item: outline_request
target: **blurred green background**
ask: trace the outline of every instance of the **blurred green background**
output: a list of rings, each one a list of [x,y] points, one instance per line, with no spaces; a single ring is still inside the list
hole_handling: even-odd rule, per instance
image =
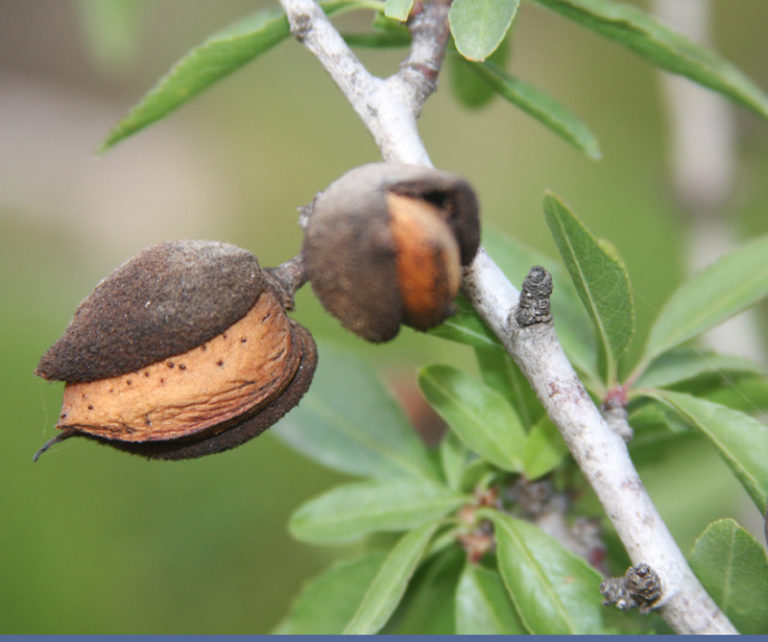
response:
[[[277,2],[234,0],[216,2],[134,1],[117,32],[98,18],[100,0],[0,0],[0,365],[0,476],[0,633],[264,633],[276,624],[304,578],[326,565],[338,551],[304,546],[289,539],[284,526],[292,509],[339,478],[295,454],[269,433],[235,451],[188,463],[151,463],[75,439],[55,448],[33,466],[31,456],[52,434],[63,387],[32,376],[38,358],[63,330],[78,302],[117,264],[147,245],[171,238],[212,238],[249,248],[269,267],[295,254],[301,241],[296,209],[349,167],[378,159],[376,147],[316,61],[295,42],[284,43],[171,116],[98,158],[94,152],[112,124],[189,48],[245,13]],[[540,206],[544,189],[553,188],[569,202],[595,233],[612,241],[623,255],[635,288],[640,334],[684,273],[682,250],[686,229],[668,181],[669,136],[656,72],[636,57],[551,13],[523,4],[511,46],[510,70],[553,94],[587,122],[600,138],[604,159],[594,164],[525,115],[499,100],[477,113],[456,106],[446,77],[422,113],[421,132],[435,165],[464,174],[479,191],[485,223],[555,256]],[[641,465],[641,473],[684,550],[711,519],[725,514],[756,524],[754,513],[723,463],[705,444],[695,440]],[[398,389],[414,389],[416,367],[438,360],[473,367],[471,351],[407,330],[389,345],[372,347],[341,331],[304,288],[298,295],[295,317],[311,329],[321,347],[333,343],[370,356]],[[737,182],[724,212],[741,239],[768,232],[768,124],[737,108]],[[763,0],[713,3],[715,47],[764,87],[768,87],[768,8]],[[359,52],[365,63],[381,75],[395,72],[404,52]],[[351,29],[365,30],[371,14],[353,14],[337,21]]]

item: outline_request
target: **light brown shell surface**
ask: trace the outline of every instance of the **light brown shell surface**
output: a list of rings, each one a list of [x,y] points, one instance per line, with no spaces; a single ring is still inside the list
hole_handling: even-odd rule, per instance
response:
[[[89,383],[68,384],[65,389],[58,429],[72,428],[102,438],[134,442],[169,440],[186,437],[250,412],[278,396],[292,380],[301,358],[301,346],[292,345],[291,323],[275,295],[266,289],[245,317],[211,340],[194,349],[130,373]]]

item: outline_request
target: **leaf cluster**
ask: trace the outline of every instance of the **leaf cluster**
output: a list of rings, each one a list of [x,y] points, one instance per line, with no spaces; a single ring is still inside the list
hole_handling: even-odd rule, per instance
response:
[[[447,65],[456,99],[469,108],[481,108],[497,95],[521,109],[595,161],[601,156],[598,139],[588,126],[556,99],[508,70],[510,44],[521,0],[454,0],[449,11],[449,21],[452,38]],[[721,94],[768,119],[768,96],[738,69],[711,51],[679,35],[637,8],[611,0],[527,0],[532,4],[544,7],[634,52],[660,68],[686,77]],[[272,8],[256,12],[215,33],[180,59],[110,132],[101,147],[103,151],[170,113],[218,81],[290,37],[290,28],[282,9]],[[329,16],[356,10],[367,10],[375,12],[369,32],[342,34],[350,46],[381,48],[404,47],[410,45],[410,35],[405,24],[414,9],[414,0],[322,0],[319,4]]]

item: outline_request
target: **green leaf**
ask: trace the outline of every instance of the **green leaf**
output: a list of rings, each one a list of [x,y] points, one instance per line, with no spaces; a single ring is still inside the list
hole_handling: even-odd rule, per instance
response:
[[[437,528],[437,524],[433,523],[421,526],[407,533],[396,543],[367,589],[357,610],[344,629],[344,634],[372,634],[378,632],[386,623],[399,603],[415,570],[421,559],[429,541]]]
[[[317,544],[340,544],[357,540],[371,533],[379,531],[395,532],[408,530],[423,523],[439,519],[470,500],[466,497],[434,483],[417,480],[390,480],[347,484],[338,486],[303,504],[293,513],[289,525],[290,534],[300,541]]]
[[[102,145],[101,151],[105,151],[116,143],[168,114],[213,84],[279,43],[290,35],[289,24],[282,10],[269,8],[258,12],[242,19],[209,37],[205,42],[194,48],[171,68],[130,112],[116,124]],[[375,8],[369,0],[332,0],[320,4],[328,15],[360,8]]]
[[[635,387],[664,387],[695,378],[707,374],[744,373],[766,375],[766,370],[763,365],[746,358],[689,348],[678,348],[664,353],[657,357],[636,381]]]
[[[468,562],[456,588],[456,633],[472,635],[519,635],[527,633],[518,616],[498,573],[472,564]]]
[[[524,376],[510,355],[504,351],[487,348],[476,347],[475,352],[482,379],[488,386],[500,394],[512,404],[526,429],[536,423],[543,415],[545,411],[535,394],[530,384]]]
[[[318,368],[310,390],[297,407],[271,431],[287,444],[308,457],[330,468],[354,475],[377,478],[408,477],[438,480],[440,476],[427,450],[408,421],[402,410],[384,389],[371,363],[327,346],[321,346]]]
[[[306,582],[300,592],[294,599],[288,613],[272,632],[274,634],[297,635],[322,634],[340,634],[346,624],[354,614],[368,586],[379,571],[386,557],[386,553],[382,551],[370,551],[352,559],[338,561],[320,574]]]
[[[752,498],[761,513],[764,514],[768,503],[768,426],[740,412],[685,394],[662,390],[650,390],[645,393],[662,401],[670,406],[706,435],[717,447],[723,457]]]
[[[454,544],[431,557],[417,570],[400,605],[382,633],[402,635],[451,635],[455,633],[454,593],[456,584],[461,572],[465,555],[463,550]]]
[[[742,634],[765,634],[768,630],[768,565],[765,550],[752,535],[731,519],[721,519],[710,524],[696,541],[689,559],[691,567],[709,594]]]
[[[763,376],[730,376],[727,381],[720,380],[708,390],[696,394],[705,398],[709,401],[750,414],[755,414],[768,412],[768,380]]]
[[[614,250],[604,242],[598,241],[568,207],[553,192],[547,192],[544,202],[544,208],[547,221],[567,269],[583,303],[595,324],[606,363],[608,385],[615,383],[618,360],[630,341],[634,330],[634,313],[630,283],[625,266]]]
[[[697,274],[675,291],[660,312],[651,329],[644,353],[643,362],[647,363],[660,354],[700,334],[750,306],[768,295],[768,235],[752,241],[723,257]]]
[[[504,470],[519,472],[522,468],[521,455],[526,437],[517,415],[504,398],[486,385],[460,370],[448,366],[434,365],[423,368],[419,374],[419,385],[425,397],[440,415],[446,420],[462,442],[479,455]]]
[[[486,249],[512,283],[521,285],[532,265],[543,265],[553,277],[554,288],[551,300],[557,333],[564,350],[575,367],[585,376],[587,385],[598,380],[595,355],[596,351],[592,323],[580,302],[579,295],[565,272],[556,261],[494,230],[487,229],[482,241]]]
[[[449,20],[450,28],[457,50],[467,59],[480,61],[484,60],[494,52],[503,40],[513,21],[519,5],[519,0],[453,0],[449,13]]]
[[[451,55],[446,57],[445,63],[448,67],[453,92],[459,103],[471,109],[478,109],[488,104],[497,93],[494,87],[472,69],[473,63],[469,61],[452,48],[448,48]],[[495,51],[488,57],[487,61],[492,63],[502,70],[506,70],[511,32],[510,30]]]
[[[440,442],[439,451],[441,466],[448,487],[454,490],[460,489],[461,478],[467,461],[468,451],[464,445],[452,431],[448,431]]]
[[[629,407],[628,423],[637,431],[629,446],[634,447],[642,440],[645,433],[648,429],[662,427],[671,433],[682,433],[690,430],[689,424],[674,411],[666,405],[654,399],[643,399],[641,403],[635,403],[635,399]]]
[[[428,331],[432,335],[459,343],[478,347],[494,347],[502,351],[503,348],[496,337],[477,314],[463,295],[459,294],[454,302],[457,312],[438,326]]]
[[[384,13],[387,18],[394,19],[403,22],[407,21],[408,18],[414,4],[414,0],[386,0],[384,6]]]
[[[501,96],[521,109],[578,149],[585,153],[592,161],[602,158],[598,140],[588,127],[571,112],[552,97],[541,90],[510,74],[488,60],[483,63],[465,63]]]
[[[710,50],[691,41],[660,23],[645,13],[631,6],[610,0],[534,0],[540,4],[628,48],[665,70],[688,77],[698,83],[712,89],[749,108],[763,117],[768,117],[768,97],[748,78],[735,67]]]
[[[567,550],[556,540],[534,525],[491,510],[486,510],[482,513],[494,522],[495,528],[499,569],[519,616],[530,633],[539,634],[597,634],[603,632],[601,599],[599,591],[602,575],[588,564],[584,559]]]
[[[523,471],[527,479],[534,480],[554,470],[568,454],[569,450],[557,428],[548,417],[544,416],[533,428],[530,432],[523,451]]]
[[[459,489],[465,492],[472,492],[480,485],[487,488],[488,480],[496,476],[497,471],[485,460],[478,457],[473,458],[469,462],[465,467],[460,480]]]

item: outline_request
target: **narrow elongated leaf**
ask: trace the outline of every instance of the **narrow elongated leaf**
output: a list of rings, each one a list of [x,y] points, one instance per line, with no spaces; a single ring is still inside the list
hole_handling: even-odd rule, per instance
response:
[[[299,635],[322,634],[340,634],[358,607],[362,596],[380,569],[387,555],[385,551],[371,551],[352,559],[339,561],[306,583],[293,601],[288,613],[272,632],[274,634]]]
[[[466,447],[452,431],[448,431],[440,442],[439,451],[441,466],[445,480],[449,488],[456,490],[460,488],[461,478],[467,461],[468,451]]]
[[[744,373],[766,375],[766,370],[763,365],[749,359],[741,357],[688,348],[678,348],[662,354],[644,371],[635,384],[638,387],[663,387],[695,378],[702,375],[717,373],[721,374]]]
[[[472,65],[481,63],[472,63],[451,48],[449,48],[450,55],[446,57],[445,63],[451,79],[451,86],[454,95],[460,104],[471,109],[478,109],[489,103],[497,94],[496,90],[484,79],[472,70]],[[510,30],[494,52],[487,58],[487,62],[491,62],[500,69],[506,70],[511,32]]]
[[[647,362],[663,352],[684,342],[711,328],[755,303],[768,295],[768,235],[752,241],[731,252],[697,274],[675,291],[663,307],[651,329],[642,361]]]
[[[498,573],[467,562],[456,589],[456,633],[474,635],[520,635],[528,633],[522,624],[508,595],[503,582]]]
[[[290,534],[301,541],[317,544],[337,544],[350,542],[377,531],[404,531],[426,522],[437,520],[470,500],[467,497],[431,482],[415,480],[389,480],[349,484],[338,486],[303,504],[293,513],[289,525]]]
[[[594,160],[602,158],[598,140],[588,127],[571,112],[552,97],[534,86],[506,72],[491,61],[479,63],[465,62],[469,67],[492,87],[503,98],[514,104]]]
[[[527,479],[534,480],[554,470],[563,460],[569,451],[559,431],[548,417],[544,416],[530,431],[523,452],[523,470]]]
[[[427,450],[414,431],[401,409],[384,389],[370,363],[324,345],[320,350],[322,355],[310,390],[297,407],[271,431],[287,444],[308,457],[335,470],[355,475],[377,478],[389,478],[406,476],[439,480],[439,474]]]
[[[385,17],[404,22],[407,21],[415,0],[386,0],[384,6]]]
[[[567,550],[556,540],[532,524],[488,509],[485,514],[495,525],[499,569],[518,614],[529,632],[536,634],[596,634],[603,633],[601,596],[598,589],[603,577],[582,558]]]
[[[527,429],[538,421],[545,412],[543,407],[536,396],[531,386],[511,357],[507,352],[493,349],[475,347],[475,352],[482,379],[486,384],[500,394],[512,404],[521,420],[523,426]]]
[[[667,405],[659,402],[655,399],[644,399],[644,404],[632,403],[629,408],[628,423],[637,431],[630,444],[631,448],[644,443],[648,432],[661,428],[665,431],[656,430],[656,434],[651,436],[652,441],[659,439],[664,440],[670,438],[673,434],[686,432],[691,429],[688,423]]]
[[[504,470],[515,471],[522,470],[521,456],[526,437],[519,419],[514,411],[504,398],[486,385],[460,370],[448,366],[434,365],[422,369],[419,374],[419,385],[427,400],[448,423],[465,445],[482,457]]]
[[[503,40],[515,17],[519,4],[519,0],[453,0],[449,13],[449,20],[450,28],[457,50],[467,59],[480,61],[484,60],[493,53]]]
[[[213,84],[279,43],[290,35],[289,23],[281,9],[269,8],[258,12],[240,20],[210,37],[202,44],[194,48],[174,65],[130,112],[116,124],[102,145],[103,151],[151,123],[157,121]],[[369,0],[331,0],[320,4],[328,15],[358,8],[374,8]]]
[[[555,194],[548,192],[545,197],[544,208],[546,218],[556,243],[578,293],[595,325],[606,361],[607,381],[611,385],[615,380],[618,359],[627,347],[634,330],[634,313],[630,283],[625,266],[614,250],[605,243],[598,241],[575,215]]]
[[[669,405],[707,436],[717,447],[723,457],[752,498],[761,513],[764,514],[768,500],[768,426],[743,413],[685,394],[662,390],[647,391],[647,393]]]
[[[455,587],[462,570],[465,554],[463,550],[454,544],[433,555],[428,551],[424,556],[429,558],[416,572],[401,603],[382,634],[413,635],[455,635],[455,620],[454,597]]]
[[[405,534],[392,549],[366,591],[359,607],[344,629],[344,634],[372,634],[377,632],[384,626],[402,598],[410,579],[419,563],[430,539],[438,526],[434,523],[424,525]]]
[[[755,414],[768,412],[768,379],[764,376],[754,376],[747,375],[743,376],[731,376],[725,386],[722,381],[700,394],[695,392],[696,396],[701,396],[709,401],[749,414]]]
[[[762,116],[768,118],[768,96],[740,71],[712,51],[693,42],[665,26],[637,8],[611,0],[533,0],[538,3],[628,48],[665,70],[688,77],[698,83],[714,90],[747,107]]]
[[[765,634],[768,630],[768,565],[765,550],[752,535],[731,519],[721,519],[710,524],[695,542],[689,561],[692,569],[710,595],[742,634]]]

